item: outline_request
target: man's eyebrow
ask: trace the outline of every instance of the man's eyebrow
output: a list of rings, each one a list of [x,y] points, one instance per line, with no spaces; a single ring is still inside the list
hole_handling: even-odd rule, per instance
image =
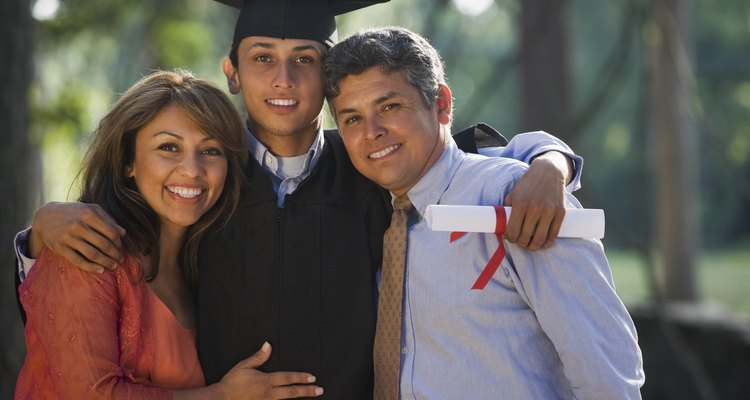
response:
[[[300,45],[302,46],[297,46],[293,48],[294,53],[295,52],[301,52],[310,50],[314,51],[319,54],[323,54],[322,53],[319,48],[313,45]]]
[[[372,103],[374,105],[378,105],[383,103],[398,95],[398,93],[394,91],[390,91],[382,96],[375,99]],[[357,111],[355,108],[344,108],[336,113],[337,117],[338,115],[353,113]]]
[[[382,103],[390,99],[399,95],[399,93],[394,91],[389,91],[384,95],[376,99],[373,103],[377,105]]]
[[[322,54],[321,50],[317,47],[313,45],[301,45],[299,46],[295,46],[291,51],[298,52],[302,52],[312,50],[319,54]],[[276,44],[268,42],[262,42],[260,41],[252,43],[248,50],[258,47],[259,48],[268,49],[272,49],[276,48]]]
[[[266,49],[271,49],[275,47],[275,45],[271,43],[267,42],[255,42],[247,49],[249,50],[258,47]]]

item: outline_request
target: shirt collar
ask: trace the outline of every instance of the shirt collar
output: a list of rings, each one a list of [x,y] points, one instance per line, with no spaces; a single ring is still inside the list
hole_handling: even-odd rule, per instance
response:
[[[276,160],[278,157],[272,154],[265,145],[260,142],[255,136],[250,128],[248,120],[246,126],[248,141],[249,151],[251,155],[260,165],[263,169],[272,174],[276,175],[278,164]],[[304,175],[308,174],[316,164],[321,155],[324,144],[324,139],[323,130],[321,126],[310,148],[307,153],[307,157],[302,171],[300,175]],[[269,165],[270,160],[274,166]]]
[[[421,217],[425,214],[427,206],[431,204],[438,204],[443,194],[447,189],[463,159],[465,155],[456,145],[453,140],[448,140],[442,154],[437,161],[414,186],[407,192],[410,200]]]

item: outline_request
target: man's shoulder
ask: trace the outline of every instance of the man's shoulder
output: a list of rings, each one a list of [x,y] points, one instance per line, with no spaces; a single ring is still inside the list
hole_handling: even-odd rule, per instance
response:
[[[336,129],[323,129],[323,133],[326,145],[331,144],[337,146],[341,146],[343,149],[343,141],[338,130]]]
[[[454,197],[476,204],[497,204],[508,194],[528,168],[524,163],[509,158],[493,157],[486,157],[474,154],[465,154],[444,196],[445,201]]]
[[[354,168],[351,164],[350,158],[347,152],[342,139],[337,129],[325,129],[323,133],[324,144],[321,156],[322,159],[336,160],[336,162],[351,165],[352,170]]]
[[[457,174],[465,174],[476,175],[484,177],[486,173],[496,178],[501,178],[505,177],[517,179],[528,170],[528,165],[520,161],[511,158],[501,157],[487,157],[482,155],[466,153],[458,169]]]
[[[346,196],[353,196],[358,199],[374,194],[379,196],[380,187],[359,173],[353,165],[337,129],[327,129],[323,131],[324,145],[319,162],[316,165],[308,183],[303,189],[312,191],[315,186],[319,190],[335,197]],[[331,190],[333,188],[341,190]]]

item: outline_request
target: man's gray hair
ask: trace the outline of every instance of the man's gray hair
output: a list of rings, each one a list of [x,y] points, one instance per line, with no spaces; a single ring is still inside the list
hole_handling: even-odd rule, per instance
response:
[[[350,75],[357,75],[373,67],[379,67],[385,73],[402,73],[408,83],[417,89],[421,95],[426,106],[430,109],[434,105],[439,91],[439,85],[446,85],[443,63],[437,50],[423,37],[407,29],[399,27],[382,27],[363,30],[349,37],[332,48],[325,57],[323,64],[325,80],[325,93],[330,105],[332,99],[339,96],[339,82]]]

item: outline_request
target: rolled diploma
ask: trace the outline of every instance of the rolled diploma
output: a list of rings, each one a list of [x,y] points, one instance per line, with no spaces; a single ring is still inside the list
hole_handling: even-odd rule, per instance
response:
[[[490,206],[444,205],[428,205],[425,216],[429,228],[434,231],[469,232],[476,232],[495,233],[496,218],[494,207]],[[605,229],[605,218],[603,209],[586,209],[568,208],[566,212],[558,237],[571,238],[603,238]],[[509,220],[512,211],[512,207],[504,207]]]

